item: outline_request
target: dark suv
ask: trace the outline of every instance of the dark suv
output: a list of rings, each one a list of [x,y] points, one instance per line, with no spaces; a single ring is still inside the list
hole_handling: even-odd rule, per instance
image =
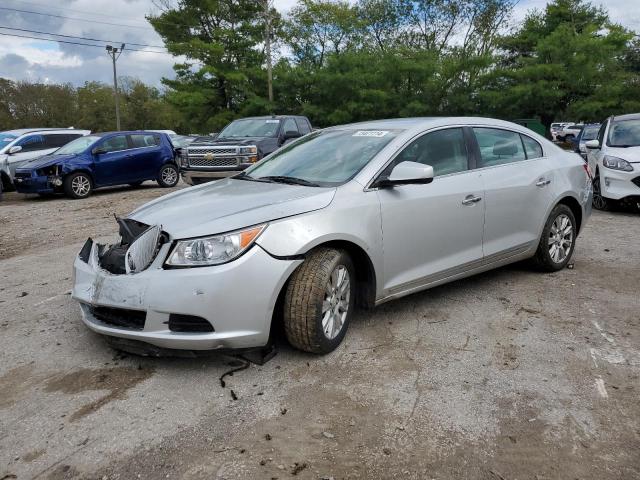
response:
[[[236,174],[294,139],[309,133],[312,129],[309,120],[305,116],[273,115],[275,116],[252,117],[235,120],[228,125],[215,137],[200,137],[182,150],[180,159],[182,179],[187,183],[193,185]]]

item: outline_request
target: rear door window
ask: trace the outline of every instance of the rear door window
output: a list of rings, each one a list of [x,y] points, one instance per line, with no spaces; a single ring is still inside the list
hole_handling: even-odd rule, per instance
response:
[[[310,132],[311,130],[310,126],[307,120],[302,118],[297,118],[296,121],[299,131],[302,135],[304,135]]]
[[[160,139],[158,135],[150,134],[134,134],[130,135],[132,146],[132,148],[137,148],[152,147],[156,146],[160,144]]]
[[[480,151],[480,155],[479,168],[506,164],[515,162],[525,160],[526,156],[520,134],[507,130],[479,127],[474,127],[473,130],[477,140]]]
[[[116,135],[105,140],[100,147],[106,152],[112,152],[124,150],[129,149],[128,145],[127,140],[125,135]]]
[[[83,135],[80,134],[45,134],[45,144],[48,146],[45,148],[59,148],[65,145],[71,141]]]

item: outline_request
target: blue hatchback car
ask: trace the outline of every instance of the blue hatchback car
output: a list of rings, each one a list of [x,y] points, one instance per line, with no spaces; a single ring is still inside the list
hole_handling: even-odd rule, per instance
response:
[[[174,147],[166,134],[156,132],[132,131],[130,132],[111,132],[80,137],[48,155],[29,161],[15,171],[15,184],[18,192],[43,194],[56,193],[64,193],[73,199],[85,198],[96,188],[123,184],[138,185],[146,180],[155,180],[163,187],[173,187],[178,183],[179,174]]]

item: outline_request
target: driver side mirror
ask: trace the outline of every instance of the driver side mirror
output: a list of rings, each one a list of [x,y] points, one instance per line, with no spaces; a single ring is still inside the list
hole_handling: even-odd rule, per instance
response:
[[[286,131],[282,136],[282,140],[283,142],[290,139],[298,138],[302,136],[298,131]]]
[[[371,186],[381,188],[393,187],[397,185],[418,184],[427,184],[432,182],[434,177],[434,172],[432,166],[410,161],[404,161],[395,166],[387,178],[380,179]]]
[[[94,155],[98,155],[106,153],[106,149],[100,147],[96,147],[92,149],[91,152]]]
[[[600,147],[599,141],[596,139],[592,140],[590,140],[585,143],[585,147],[588,149],[599,149]]]
[[[22,151],[22,146],[14,146],[9,149],[8,154],[14,154],[19,152]]]

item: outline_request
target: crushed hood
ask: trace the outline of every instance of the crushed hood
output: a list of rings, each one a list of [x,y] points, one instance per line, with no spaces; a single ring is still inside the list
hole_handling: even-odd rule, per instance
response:
[[[162,225],[162,229],[175,239],[181,239],[222,233],[286,217],[324,208],[330,204],[335,193],[335,188],[324,188],[238,180],[231,178],[181,190],[147,203],[130,214],[129,218],[150,225]]]
[[[44,156],[33,159],[21,164],[18,170],[28,170],[40,168],[45,167],[50,165],[62,163],[71,158],[75,157],[75,155],[58,155],[50,154]]]

